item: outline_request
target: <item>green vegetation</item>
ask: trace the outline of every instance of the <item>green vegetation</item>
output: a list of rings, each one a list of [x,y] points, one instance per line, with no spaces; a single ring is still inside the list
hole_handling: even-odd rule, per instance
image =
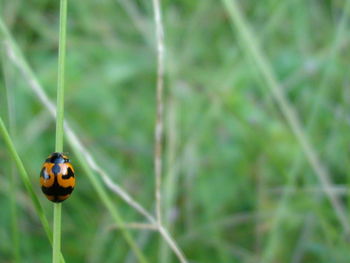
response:
[[[161,183],[162,227],[157,226],[154,165],[154,133],[156,117],[157,45],[152,1],[126,0],[68,0],[67,47],[65,65],[65,119],[68,124],[65,131],[64,151],[68,153],[76,171],[77,185],[71,197],[62,204],[61,251],[66,262],[178,262],[182,251],[189,262],[269,262],[346,263],[349,259],[350,209],[348,188],[350,165],[349,78],[348,74],[350,1],[252,0],[161,1],[165,48],[163,170]],[[52,205],[42,194],[39,185],[40,168],[46,156],[55,150],[55,121],[53,114],[56,99],[59,28],[59,1],[39,0],[32,1],[0,0],[0,208],[0,262],[50,262],[52,255],[51,241]]]

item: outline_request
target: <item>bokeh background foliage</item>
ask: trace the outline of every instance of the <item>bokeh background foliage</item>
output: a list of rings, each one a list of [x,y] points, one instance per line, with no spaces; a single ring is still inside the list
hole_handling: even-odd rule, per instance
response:
[[[235,24],[224,1],[162,0],[166,46],[165,115],[163,210],[166,226],[191,262],[335,262],[349,262],[349,240],[305,155],[279,108],[240,32],[242,25]],[[155,108],[156,58],[152,2],[138,0],[69,0],[66,75],[66,116],[84,144],[110,176],[150,211],[154,210],[153,143]],[[339,199],[342,211],[348,216],[349,148],[349,40],[348,1],[265,0],[261,1],[237,1],[239,10],[268,64],[304,128],[303,131],[333,181],[332,193]],[[78,185],[72,197],[64,203],[63,218],[62,248],[67,262],[135,262],[135,258],[87,179],[72,153],[71,158],[76,167]],[[42,162],[54,148],[54,121],[30,88],[20,72],[7,57],[3,36],[0,36],[1,54],[0,113],[12,130],[12,136],[34,185],[38,185],[38,176]],[[58,27],[58,1],[40,0],[0,0],[1,16],[51,99],[56,96]],[[0,140],[0,262],[13,262],[14,243],[12,235],[11,196],[16,198],[20,254],[23,262],[49,262],[51,255],[51,248],[25,191],[18,178],[15,193],[10,186],[10,176],[17,176],[2,140]],[[178,262],[157,233],[146,230],[129,230],[150,262]],[[118,197],[110,194],[126,222],[144,222],[143,218]],[[43,196],[41,201],[51,219],[51,205]],[[66,143],[66,152],[72,151]],[[35,190],[41,196],[39,185]]]

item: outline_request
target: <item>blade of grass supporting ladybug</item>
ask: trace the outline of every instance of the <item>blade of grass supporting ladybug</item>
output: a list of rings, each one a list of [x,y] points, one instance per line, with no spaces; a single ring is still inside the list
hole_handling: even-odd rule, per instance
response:
[[[34,191],[27,172],[18,154],[9,134],[3,121],[0,116],[0,134],[3,138],[6,146],[10,154],[16,165],[21,179],[31,199],[34,206],[36,212],[40,220],[46,234],[51,244],[52,244],[52,233],[50,229],[49,224],[39,200]],[[61,256],[61,262],[65,262],[62,254]]]
[[[63,152],[64,130],[64,89],[65,67],[66,43],[66,35],[67,13],[67,0],[60,0],[60,15],[59,38],[59,43],[58,66],[58,78],[57,89],[56,120],[56,137],[55,144],[56,142],[55,150],[58,152]]]
[[[277,80],[270,64],[267,59],[263,54],[258,44],[256,39],[248,26],[242,13],[239,9],[235,0],[222,0],[223,3],[227,10],[228,14],[231,18],[232,24],[236,27],[247,54],[256,62],[256,66],[266,83],[293,133],[298,141],[305,156],[311,167],[321,183],[322,187],[330,202],[333,208],[338,220],[342,226],[345,232],[350,233],[350,226],[342,205],[338,198],[332,191],[332,183],[329,175],[325,168],[322,164],[315,150],[310,143],[307,137],[296,113],[280,88],[280,84]]]
[[[9,191],[11,215],[11,221],[12,243],[13,243],[12,247],[13,251],[14,262],[21,262],[20,251],[20,239],[18,217],[18,212],[16,200],[17,186],[16,180],[15,165],[12,159],[9,163],[9,170],[10,168],[9,176],[10,186]],[[14,112],[13,97],[14,99],[13,90],[10,88],[10,84],[12,75],[7,62],[4,58],[3,61],[3,65],[5,88],[7,105],[7,109],[9,132],[10,136],[13,136],[15,128],[14,121]]]
[[[67,14],[67,0],[60,0],[60,13],[59,36],[59,44],[58,67],[58,75],[57,94],[56,117],[56,125],[55,152],[63,152],[64,130],[64,81],[65,65],[66,43],[66,36]],[[52,263],[59,263],[59,257],[61,249],[61,213],[62,203],[53,203],[54,209],[53,234],[53,248]]]
[[[83,169],[85,174],[87,175],[96,191],[99,197],[110,213],[117,226],[119,227],[126,241],[134,252],[139,261],[143,263],[148,262],[143,254],[130,234],[125,227],[125,224],[119,212],[108,195],[101,183],[94,174],[89,167],[84,157],[77,149],[73,147],[74,154],[78,159]]]
[[[53,242],[52,251],[53,249],[52,261],[53,263],[57,263],[59,262],[59,258],[61,245],[61,203],[55,203],[53,204],[54,208],[53,228]]]

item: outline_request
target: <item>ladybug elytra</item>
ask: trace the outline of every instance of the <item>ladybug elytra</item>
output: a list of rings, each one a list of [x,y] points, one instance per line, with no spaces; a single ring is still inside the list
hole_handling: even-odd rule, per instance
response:
[[[43,165],[42,169],[40,173],[40,181],[42,192],[44,193],[48,200],[57,203],[61,202],[67,199],[71,194],[74,189],[75,183],[75,178],[74,169],[67,156],[62,153],[54,152],[46,159]]]

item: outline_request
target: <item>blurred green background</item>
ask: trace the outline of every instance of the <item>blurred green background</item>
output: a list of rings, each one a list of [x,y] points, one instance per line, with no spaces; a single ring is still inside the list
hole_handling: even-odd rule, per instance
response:
[[[349,1],[289,0],[240,1],[226,0],[221,1],[163,0],[162,5],[166,47],[164,165],[162,192],[164,223],[190,262],[306,262],[310,263],[349,262],[350,255],[347,223],[349,216],[349,141],[350,137],[349,40]],[[130,0],[69,0],[66,75],[65,116],[84,145],[110,177],[153,214],[155,205],[153,160],[155,111],[156,56],[152,1]],[[40,168],[47,155],[54,151],[55,121],[30,88],[28,81],[9,57],[5,36],[1,32],[0,114],[12,131],[12,137],[50,222],[52,218],[52,206],[41,193],[39,185]],[[87,178],[67,142],[64,146],[76,168],[77,185],[72,197],[63,204],[62,249],[66,262],[138,262]],[[53,102],[56,96],[59,1],[45,0],[0,0],[1,18],[8,28],[39,81]],[[29,198],[11,162],[11,157],[0,138],[0,262],[14,262],[14,252],[19,250],[20,262],[51,262],[51,248]],[[133,236],[149,262],[179,262],[156,231],[131,229],[129,233]],[[273,95],[274,87],[283,92],[289,103],[286,108],[298,117],[302,136],[311,147],[311,153],[306,154],[291,126],[281,108],[284,100]],[[144,218],[116,195],[108,191],[125,222],[146,222]],[[11,197],[16,197],[18,245],[14,241]],[[331,204],[319,179],[325,174],[331,183],[327,191],[337,200],[338,208]],[[11,176],[17,177],[15,189],[9,185]],[[341,225],[336,209],[347,218]],[[316,157],[316,165],[309,164]]]

